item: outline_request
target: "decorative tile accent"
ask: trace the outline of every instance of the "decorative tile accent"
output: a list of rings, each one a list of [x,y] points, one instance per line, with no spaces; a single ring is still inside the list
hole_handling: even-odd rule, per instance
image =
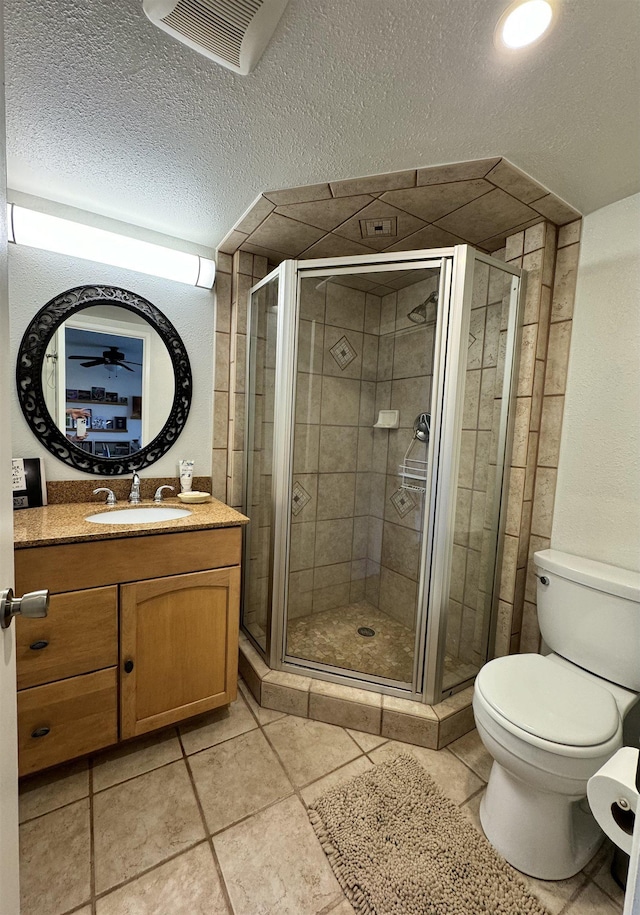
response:
[[[293,485],[292,506],[292,513],[295,517],[301,512],[311,499],[311,496],[297,480]]]
[[[330,348],[330,352],[338,366],[343,370],[357,357],[357,353],[350,343],[346,336],[342,336],[334,346]]]
[[[404,517],[417,506],[415,500],[408,490],[398,489],[393,494],[390,499],[399,516]]]

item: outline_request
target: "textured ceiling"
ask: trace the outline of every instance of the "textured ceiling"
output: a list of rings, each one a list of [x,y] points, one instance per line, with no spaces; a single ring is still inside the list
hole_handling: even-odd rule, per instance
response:
[[[5,0],[8,187],[214,247],[262,191],[485,157],[504,156],[584,214],[639,190],[639,62],[640,6],[636,0],[558,0],[560,19],[549,37],[537,47],[516,55],[501,54],[492,46],[493,27],[507,0],[291,0],[255,72],[243,78],[186,48],[153,26],[143,15],[141,0]]]

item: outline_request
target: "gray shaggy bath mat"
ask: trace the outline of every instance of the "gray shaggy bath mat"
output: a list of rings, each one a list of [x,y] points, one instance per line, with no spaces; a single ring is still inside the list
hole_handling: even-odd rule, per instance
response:
[[[510,867],[458,808],[442,792],[413,757],[404,755],[377,766],[330,791],[310,804],[309,817],[338,880],[357,915],[532,915],[548,915],[547,911]]]

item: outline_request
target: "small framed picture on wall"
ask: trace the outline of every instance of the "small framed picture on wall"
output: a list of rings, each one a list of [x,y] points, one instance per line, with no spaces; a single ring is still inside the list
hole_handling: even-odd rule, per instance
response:
[[[114,419],[114,427],[115,431],[127,431],[127,418],[124,416],[115,416]]]

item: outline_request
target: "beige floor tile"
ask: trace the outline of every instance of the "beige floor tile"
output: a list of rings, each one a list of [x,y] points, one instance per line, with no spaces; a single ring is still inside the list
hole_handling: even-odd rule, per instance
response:
[[[485,748],[476,729],[450,743],[447,748],[457,757],[473,770],[477,775],[485,781],[488,781],[493,761],[492,757]]]
[[[177,857],[97,901],[96,915],[224,915],[229,912],[226,900],[208,843],[204,843]]]
[[[185,751],[188,755],[213,746],[257,727],[256,722],[250,712],[244,699],[240,696],[235,702],[228,706],[201,717],[186,725],[181,726],[179,730]]]
[[[214,838],[214,845],[232,903],[235,915],[262,915],[268,913],[280,915],[314,915],[329,908],[331,903],[342,899],[342,893],[308,819],[306,811],[298,798],[293,797],[284,800],[272,807],[227,830]]]
[[[90,900],[90,824],[89,799],[83,799],[63,808],[47,814],[22,826],[20,832],[21,915],[59,915]]]
[[[239,682],[239,688],[244,699],[260,725],[265,725],[283,717],[285,713],[261,707],[256,701],[248,686],[244,682]]]
[[[361,750],[343,729],[333,725],[295,717],[289,717],[268,725],[265,729],[265,734],[273,745],[294,785],[299,787],[310,783],[361,755]]]
[[[372,767],[371,761],[365,756],[361,756],[346,765],[313,783],[302,790],[301,795],[305,803],[308,805],[317,798],[329,790],[348,781],[353,778],[361,774]]]
[[[592,878],[595,884],[602,890],[617,904],[622,908],[624,901],[624,892],[618,885],[613,878],[611,874],[611,866],[613,855],[613,850],[607,846],[604,859]]]
[[[354,910],[348,901],[349,900],[343,899],[335,908],[331,909],[328,915],[353,915]]]
[[[484,834],[480,820],[479,809],[484,791],[482,791],[472,797],[460,807],[461,811],[467,816],[482,835]]]
[[[184,760],[178,761],[101,792],[94,797],[94,825],[96,892],[100,893],[177,853],[204,838],[204,829]]]
[[[21,782],[19,792],[19,814],[21,823],[59,808],[89,795],[89,777],[87,760],[62,766],[50,772],[32,777]]]
[[[387,738],[377,735],[370,734],[365,732],[347,729],[347,733],[352,737],[364,752],[368,752],[379,746],[387,740]]]
[[[532,891],[547,909],[550,915],[558,915],[572,898],[576,896],[587,879],[582,872],[566,880],[552,881],[543,881],[515,871],[530,887]]]
[[[256,730],[239,736],[193,756],[189,760],[199,798],[204,811],[209,831],[214,833],[276,801],[291,794],[293,789],[280,763],[260,731]]]
[[[622,906],[617,905],[603,892],[594,884],[589,882],[586,886],[563,912],[563,915],[594,915],[619,915],[622,911]]]
[[[374,763],[383,762],[401,753],[407,753],[415,757],[444,792],[449,797],[457,804],[461,804],[482,787],[484,783],[447,749],[437,751],[409,744],[392,741],[369,753],[370,757]]]
[[[182,750],[175,729],[139,739],[95,757],[93,761],[93,791],[99,791],[174,761],[182,757]]]
[[[614,844],[606,837],[595,856],[583,867],[583,872],[589,877],[594,878],[595,874],[600,870],[605,860],[611,862],[614,852]]]

